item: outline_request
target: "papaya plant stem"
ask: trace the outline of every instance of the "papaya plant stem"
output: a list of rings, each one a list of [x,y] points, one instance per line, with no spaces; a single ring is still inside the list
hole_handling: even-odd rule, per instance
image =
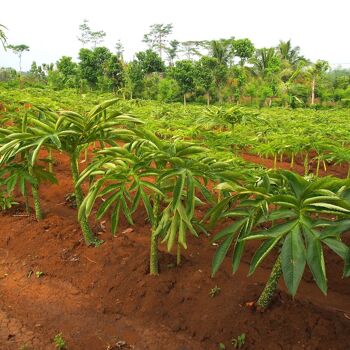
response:
[[[79,209],[81,204],[83,200],[83,193],[80,185],[76,186],[77,183],[79,178],[78,159],[77,155],[73,154],[71,157],[71,168],[73,180],[75,196],[76,198],[77,208]],[[91,229],[88,222],[87,218],[84,214],[83,216],[79,222],[82,230],[85,242],[88,246],[95,242],[95,238]]]
[[[304,174],[305,176],[308,175],[309,165],[309,155],[310,154],[306,153],[304,161]]]
[[[295,155],[293,151],[292,153],[291,158],[290,168],[293,168],[294,166],[294,159]]]
[[[38,189],[39,187],[37,180],[36,183],[32,183],[31,186],[32,195],[34,206],[35,216],[38,221],[42,220],[42,213],[40,204],[39,191]],[[33,167],[29,160],[28,161],[28,171],[31,176],[36,180],[35,176],[33,172]]]
[[[50,173],[53,173],[53,161],[52,150],[50,147],[48,150],[48,156],[49,164],[48,169]]]
[[[317,161],[316,176],[319,176],[319,172],[320,164],[321,161],[319,157]]]
[[[273,267],[272,271],[263,291],[260,296],[257,302],[256,301],[256,305],[259,309],[264,310],[269,306],[275,294],[278,284],[278,282],[282,274],[282,265],[280,256],[279,256],[276,261]]]
[[[275,171],[277,168],[277,154],[275,154],[274,157],[274,165],[273,166]]]
[[[181,247],[179,243],[177,246],[177,265],[178,267],[181,263]]]
[[[34,185],[32,185],[32,194],[34,205],[35,214],[36,218],[38,221],[42,220],[42,213],[41,209],[39,196],[38,185],[36,184]]]
[[[156,195],[154,200],[153,207],[153,214],[154,220],[152,224],[151,244],[150,245],[150,275],[157,275],[159,274],[158,263],[158,238],[155,234],[158,226],[159,220],[159,204],[160,200],[158,195]]]

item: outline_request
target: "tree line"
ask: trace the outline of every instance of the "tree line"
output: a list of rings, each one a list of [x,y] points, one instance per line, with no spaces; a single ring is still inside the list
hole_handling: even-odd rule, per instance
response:
[[[281,42],[275,47],[257,49],[249,38],[238,39],[233,37],[215,40],[189,41],[181,42],[170,39],[173,29],[172,24],[152,24],[142,39],[148,48],[135,54],[133,59],[128,62],[123,57],[124,48],[120,40],[116,43],[114,52],[102,45],[106,34],[103,30],[92,30],[88,21],[84,21],[79,27],[80,35],[78,39],[82,44],[76,63],[72,57],[62,56],[56,63],[38,65],[33,61],[29,72],[21,73],[21,59],[24,52],[30,50],[27,45],[7,45],[4,30],[2,30],[3,45],[19,56],[20,85],[48,87],[57,90],[69,88],[82,92],[92,90],[111,91],[126,98],[156,99],[168,102],[181,101],[185,104],[189,101],[207,103],[220,103],[253,104],[261,106],[277,105],[299,107],[324,103],[350,105],[350,70],[341,68],[331,70],[328,62],[323,60],[312,62],[302,55],[299,47],[292,45],[291,40]],[[18,74],[13,70],[3,68],[0,72],[0,81],[18,81]]]

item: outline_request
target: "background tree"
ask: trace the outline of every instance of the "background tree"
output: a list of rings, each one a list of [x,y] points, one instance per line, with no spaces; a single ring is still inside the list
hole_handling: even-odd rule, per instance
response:
[[[174,61],[176,58],[177,57],[180,44],[180,42],[176,40],[173,40],[169,42],[169,46],[165,48],[168,58],[169,66],[173,66],[174,65]]]
[[[233,54],[234,56],[239,58],[240,60],[240,65],[243,66],[247,61],[249,59],[252,57],[255,51],[255,48],[253,44],[249,39],[245,38],[246,39],[240,39],[234,40],[233,44],[232,45]]]
[[[323,60],[318,60],[317,62],[313,64],[309,71],[309,74],[311,78],[311,105],[314,105],[315,97],[315,90],[317,81],[319,81],[330,67],[328,62]]]
[[[103,30],[97,31],[92,31],[88,23],[89,21],[85,19],[84,19],[83,23],[79,26],[80,33],[80,37],[78,37],[78,39],[83,45],[84,48],[87,44],[91,43],[93,44],[93,48],[95,48],[100,45],[103,41],[106,34]]]
[[[6,36],[5,31],[7,28],[3,25],[0,24],[0,41],[4,49],[6,50],[7,37]]]
[[[95,31],[90,33],[90,41],[92,42],[93,46],[93,48],[96,48],[98,46],[103,42],[106,35],[106,33],[102,30],[98,31]]]
[[[106,74],[107,76],[110,80],[110,84],[114,92],[125,85],[125,75],[124,66],[120,58],[116,55],[112,55],[107,62],[106,69]]]
[[[150,31],[144,35],[143,42],[145,42],[151,50],[155,49],[159,51],[159,55],[162,59],[162,51],[166,48],[167,38],[172,32],[173,28],[173,24],[154,24],[150,26]]]
[[[177,82],[182,93],[184,105],[186,105],[186,94],[195,91],[195,77],[196,73],[195,66],[193,62],[189,60],[182,60],[176,62],[175,66],[171,68],[170,74]]]
[[[21,45],[9,45],[6,47],[13,51],[12,52],[18,56],[19,60],[19,71],[21,74],[22,68],[22,58],[23,52],[28,51],[30,50],[29,46],[28,46],[24,44],[19,44]]]
[[[115,45],[116,54],[119,59],[123,59],[124,46],[123,45],[121,41],[119,40],[118,40]]]
[[[79,65],[82,78],[86,80],[89,84],[91,88],[96,88],[99,78],[105,76],[105,69],[112,55],[112,54],[107,48],[103,47],[98,47],[92,50],[82,48],[79,52],[79,57],[80,61]]]
[[[142,90],[143,90],[145,74],[143,70],[139,61],[135,60],[134,60],[127,65],[127,70],[126,85],[128,90],[130,94],[130,98],[141,96]]]
[[[209,107],[210,103],[210,90],[213,85],[214,81],[214,72],[217,65],[217,61],[214,57],[202,56],[195,64],[195,77],[196,85],[204,89],[205,92],[207,96],[207,104]]]
[[[281,59],[286,61],[292,66],[294,67],[301,61],[306,59],[304,57],[300,55],[300,47],[298,46],[292,47],[291,40],[285,41],[281,40],[277,48],[277,52]]]
[[[89,25],[88,24],[88,20],[84,19],[83,23],[80,26],[79,24],[80,36],[78,39],[83,45],[83,47],[90,42],[90,37],[91,29]]]
[[[144,73],[144,74],[148,74],[156,72],[164,72],[165,68],[165,67],[164,63],[159,55],[150,49],[136,53],[136,57]]]

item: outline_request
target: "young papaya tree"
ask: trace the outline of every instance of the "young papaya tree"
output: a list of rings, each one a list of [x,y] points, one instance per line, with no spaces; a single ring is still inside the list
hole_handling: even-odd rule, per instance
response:
[[[282,274],[289,293],[295,296],[306,266],[308,264],[316,283],[323,293],[327,294],[327,282],[323,247],[327,246],[345,261],[344,277],[350,276],[350,261],[349,248],[341,239],[341,235],[350,228],[349,182],[330,177],[316,178],[310,181],[292,172],[286,171],[279,171],[264,177],[258,184],[245,186],[238,186],[227,183],[219,185],[227,192],[227,196],[212,210],[211,215],[214,223],[220,218],[232,217],[236,220],[215,236],[212,240],[221,242],[213,260],[212,272],[214,276],[232,246],[233,252],[232,264],[233,272],[237,271],[246,241],[259,239],[264,241],[257,250],[251,261],[249,275],[253,274],[256,269],[268,254],[274,253],[277,258],[266,285],[256,304],[259,309],[264,310],[269,306],[275,294],[279,280]]]
[[[160,239],[167,244],[168,252],[176,245],[177,249],[177,264],[181,263],[181,248],[187,249],[187,231],[197,236],[197,231],[201,226],[195,216],[195,206],[202,203],[195,191],[201,192],[204,198],[210,200],[210,193],[202,183],[206,181],[205,169],[209,167],[194,158],[203,151],[203,148],[191,143],[178,141],[172,142],[161,140],[152,133],[143,129],[135,131],[138,137],[122,147],[112,147],[98,152],[99,156],[82,173],[78,184],[88,177],[92,178],[92,184],[80,210],[80,215],[89,215],[94,204],[98,198],[105,198],[97,212],[97,219],[101,218],[111,207],[111,215],[112,231],[115,232],[118,224],[120,215],[124,215],[129,223],[133,224],[132,215],[142,202],[146,209],[147,215],[152,227],[150,247],[150,275],[158,275],[158,244]]]
[[[116,145],[118,141],[123,141],[128,140],[133,133],[127,126],[143,123],[139,120],[129,115],[125,115],[117,109],[110,111],[109,108],[118,102],[118,99],[112,99],[101,103],[85,114],[81,114],[70,111],[61,111],[57,112],[50,109],[39,106],[33,106],[28,116],[26,131],[6,136],[8,142],[2,147],[6,147],[6,156],[11,157],[25,150],[30,150],[30,164],[34,165],[39,153],[42,148],[50,148],[58,150],[64,153],[69,157],[74,188],[78,209],[84,198],[81,186],[77,184],[80,175],[78,163],[82,152],[93,143],[99,142],[102,149],[107,145]],[[93,233],[85,216],[80,216],[79,222],[87,245],[102,243],[95,238]]]

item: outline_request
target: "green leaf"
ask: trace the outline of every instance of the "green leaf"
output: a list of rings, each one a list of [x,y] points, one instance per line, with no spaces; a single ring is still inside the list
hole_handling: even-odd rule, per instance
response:
[[[179,176],[177,180],[173,191],[173,193],[172,208],[175,209],[180,201],[184,186],[185,182],[185,175],[183,172],[180,177]]]
[[[289,222],[284,223],[276,225],[271,228],[266,230],[253,233],[241,239],[244,240],[263,239],[268,238],[272,238],[285,235],[287,233],[294,229],[294,227],[300,222],[296,219]]]
[[[232,235],[227,237],[217,250],[214,256],[212,264],[212,277],[214,277],[225,258],[234,238],[234,235]]]
[[[305,248],[304,243],[301,236],[299,226],[295,225],[291,231],[286,237],[282,247],[281,255],[283,276],[287,287],[290,293],[295,296],[297,290],[305,268],[306,260]]]
[[[118,201],[115,206],[111,216],[111,225],[112,233],[114,236],[116,235],[119,221],[120,204],[122,204]]]
[[[349,277],[350,275],[350,249],[348,249],[348,251],[347,255],[345,259],[344,271],[343,272],[343,277]]]
[[[225,237],[230,234],[235,234],[242,226],[246,221],[248,219],[244,218],[243,218],[231,224],[224,229],[218,233],[213,237],[212,242],[215,242]]]
[[[262,261],[275,246],[277,244],[281,237],[276,237],[278,238],[273,238],[269,239],[262,244],[258,249],[254,255],[251,262],[249,272],[249,276],[253,274],[254,273],[256,269]]]
[[[346,259],[349,252],[349,248],[344,243],[337,239],[328,237],[329,238],[322,239],[323,244],[324,243],[339,256],[343,259],[345,260]]]
[[[244,249],[245,245],[245,241],[241,241],[237,239],[235,243],[235,245],[232,257],[232,273],[235,274],[239,266]]]
[[[105,214],[108,209],[109,209],[111,205],[113,205],[116,200],[120,197],[121,193],[118,192],[113,194],[104,201],[99,208],[96,214],[96,220],[100,220]]]
[[[307,246],[306,255],[307,263],[313,275],[315,281],[318,286],[325,295],[327,294],[327,281],[326,274],[324,257],[321,243],[318,235],[308,228],[304,226],[303,228],[305,239],[306,237]]]
[[[170,252],[173,246],[175,241],[176,235],[179,225],[179,215],[177,211],[175,211],[175,213],[172,219],[170,229],[169,237],[167,241],[167,248],[168,252]]]

